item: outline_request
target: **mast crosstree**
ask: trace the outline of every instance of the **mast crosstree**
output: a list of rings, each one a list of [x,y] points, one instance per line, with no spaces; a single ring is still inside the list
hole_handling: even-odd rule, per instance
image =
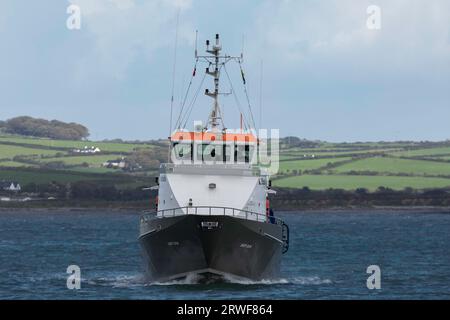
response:
[[[195,105],[199,93],[201,89],[206,76],[212,76],[214,83],[214,89],[205,89],[204,94],[212,98],[213,102],[211,110],[208,115],[208,119],[203,129],[205,131],[209,130],[218,132],[221,124],[222,130],[226,130],[223,117],[223,111],[219,102],[219,95],[228,95],[233,94],[238,110],[244,121],[245,128],[256,128],[246,86],[246,81],[242,67],[243,59],[243,53],[238,56],[233,56],[221,54],[222,46],[219,39],[219,34],[215,34],[215,42],[212,46],[209,40],[206,40],[206,51],[209,55],[198,55],[197,46],[197,33],[196,31],[195,50],[195,64],[190,81],[183,99],[176,126],[179,129],[186,127],[187,122]],[[232,60],[238,62],[243,83],[245,96],[247,100],[249,117],[243,111],[237,95],[235,91],[229,74],[225,65]],[[190,103],[189,102],[186,111],[185,109],[186,103],[193,80],[196,74],[197,66],[198,62],[205,62],[207,66],[199,87],[195,92]],[[230,86],[230,92],[220,92],[220,81],[221,71],[224,71]]]
[[[210,41],[206,39],[206,52],[211,55],[202,55],[204,56],[197,55],[197,49],[196,52],[196,58],[206,60],[209,64],[205,72],[214,78],[214,90],[205,89],[205,95],[206,95],[214,99],[212,109],[210,113],[208,122],[210,127],[212,131],[217,131],[220,123],[218,122],[222,122],[222,126],[224,126],[223,123],[222,111],[221,111],[218,97],[220,94],[224,95],[231,94],[231,92],[224,93],[219,91],[220,73],[222,65],[223,67],[229,60],[236,60],[241,63],[242,56],[237,56],[221,55],[220,53],[222,49],[219,38],[219,34],[215,34],[215,42],[210,48]]]

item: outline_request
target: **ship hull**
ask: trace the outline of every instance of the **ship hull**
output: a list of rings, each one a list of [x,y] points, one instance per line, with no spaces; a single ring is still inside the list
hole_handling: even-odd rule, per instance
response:
[[[278,275],[283,247],[282,239],[282,229],[280,225],[243,219],[229,216],[184,215],[180,216],[151,219],[141,224],[141,233],[139,240],[145,260],[147,272],[150,281],[162,282],[185,277],[194,274],[201,274],[219,276],[230,276],[244,279],[257,280],[274,278]]]

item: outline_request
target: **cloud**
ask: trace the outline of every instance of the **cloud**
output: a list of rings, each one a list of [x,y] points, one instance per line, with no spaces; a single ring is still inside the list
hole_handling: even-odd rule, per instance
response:
[[[448,58],[450,51],[448,39],[448,33],[450,29],[450,2],[445,0],[424,1],[418,0],[399,0],[393,1],[383,0],[375,1],[381,9],[382,27],[380,31],[369,30],[366,26],[367,15],[366,10],[368,6],[375,3],[371,1],[337,0],[323,1],[307,1],[265,1],[258,9],[255,15],[255,32],[259,37],[258,42],[269,48],[276,48],[277,55],[282,56],[280,60],[289,63],[301,61],[310,56],[317,55],[349,55],[354,56],[360,54],[370,56],[382,54],[395,56],[395,61],[400,64],[411,62],[410,57],[420,57],[420,53],[429,53],[435,57]]]
[[[95,67],[86,66],[85,71],[92,69],[103,72],[116,78],[120,78],[125,75],[130,64],[135,60],[137,55],[141,55],[150,61],[156,50],[168,46],[173,46],[173,42],[177,11],[182,13],[190,8],[191,0],[179,0],[175,1],[163,0],[146,1],[128,0],[70,0],[71,3],[80,6],[82,18],[82,30],[89,33],[93,42],[91,56],[85,57],[85,61],[95,61]],[[192,35],[184,30],[192,29],[187,21],[182,21],[180,26],[179,41],[183,42],[192,41]]]
[[[239,54],[245,34],[244,66],[252,106],[258,106],[260,63],[263,59],[263,101],[265,126],[285,128],[295,135],[307,134],[312,138],[350,138],[356,134],[359,140],[369,128],[365,136],[376,139],[404,129],[404,137],[449,137],[445,121],[449,118],[450,48],[450,0],[326,0],[266,0],[256,1],[229,0],[225,1],[185,0],[75,0],[62,1],[44,0],[38,2],[8,0],[0,2],[0,34],[6,46],[0,53],[0,85],[3,89],[0,99],[0,118],[24,114],[85,123],[102,137],[159,137],[166,134],[171,92],[176,16],[180,11],[175,97],[183,97],[192,72],[195,30],[199,31],[199,52],[203,52],[205,40],[220,32],[226,54]],[[82,17],[81,30],[73,31],[66,29],[66,8],[71,3],[80,5]],[[380,32],[366,29],[367,7],[373,4],[381,6],[382,26]],[[204,118],[212,101],[200,94],[193,116]],[[226,119],[239,119],[233,115],[233,96],[223,100]],[[240,83],[239,69],[229,66],[229,71],[237,91]],[[225,92],[228,88],[225,78],[221,83]],[[198,75],[205,69],[198,65]],[[241,91],[241,105],[246,101]],[[202,77],[196,77],[195,88]],[[203,89],[212,83],[205,82]]]

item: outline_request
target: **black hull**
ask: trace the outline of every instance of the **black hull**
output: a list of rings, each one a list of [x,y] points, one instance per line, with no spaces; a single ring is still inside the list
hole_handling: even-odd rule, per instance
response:
[[[145,259],[148,273],[151,281],[166,281],[185,277],[190,274],[199,274],[230,275],[235,277],[253,280],[269,279],[278,276],[283,247],[282,238],[282,229],[280,225],[243,219],[227,216],[182,215],[174,217],[153,219],[145,222],[141,226],[141,235],[139,239]]]

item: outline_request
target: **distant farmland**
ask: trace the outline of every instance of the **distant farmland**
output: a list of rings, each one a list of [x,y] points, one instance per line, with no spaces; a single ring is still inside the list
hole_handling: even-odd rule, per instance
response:
[[[280,173],[286,173],[293,172],[294,170],[298,171],[313,170],[325,167],[329,164],[336,163],[342,161],[350,160],[352,158],[346,157],[340,158],[328,158],[309,160],[300,160],[284,161],[280,162]]]
[[[367,158],[344,164],[333,170],[339,173],[343,173],[353,171],[359,172],[370,171],[376,172],[382,174],[396,174],[425,175],[433,175],[437,176],[441,175],[450,176],[450,163],[433,161],[410,159],[405,159],[382,157],[375,157],[371,158]]]
[[[284,145],[280,153],[280,167],[279,174],[273,178],[275,186],[291,188],[301,188],[306,187],[316,190],[324,190],[330,188],[352,190],[363,188],[372,191],[380,187],[390,188],[396,190],[411,188],[419,190],[450,187],[450,141],[438,143],[416,143],[412,142],[378,143],[349,143],[341,144],[321,143],[315,148],[307,148],[291,147]]]
[[[151,144],[139,144],[127,143],[105,142],[80,141],[58,140],[39,138],[16,137],[0,136],[0,143],[11,143],[19,145],[31,145],[40,146],[44,149],[66,149],[68,150],[77,148],[80,149],[86,147],[84,146],[90,147],[94,145],[99,148],[103,151],[108,152],[130,152],[134,149],[138,147],[151,147]]]
[[[109,160],[114,160],[125,155],[123,154],[112,154],[108,155],[97,155],[75,156],[70,156],[50,158],[46,158],[41,160],[42,163],[47,163],[51,162],[58,161],[62,162],[67,165],[81,166],[85,163],[92,167],[101,167],[101,165]]]
[[[43,184],[54,182],[63,183],[81,181],[99,181],[116,182],[120,185],[131,185],[143,180],[138,176],[127,174],[121,170],[103,167],[102,164],[110,160],[115,160],[129,156],[135,149],[153,149],[154,145],[147,143],[130,143],[58,140],[12,136],[0,136],[0,180],[10,180],[17,181],[23,185],[30,183]],[[98,154],[85,154],[73,152],[74,150],[94,147],[101,149]],[[155,172],[142,172],[140,176],[144,178],[149,174],[155,174]],[[58,167],[59,163],[63,165]]]
[[[39,148],[31,148],[19,146],[8,145],[0,144],[0,159],[4,159],[11,160],[15,157],[20,155],[25,156],[35,155],[40,157],[43,156],[53,156],[59,152],[58,150]]]
[[[354,190],[360,188],[364,188],[370,191],[374,191],[382,186],[395,190],[401,190],[409,187],[415,189],[443,188],[450,186],[450,179],[436,178],[384,176],[361,176],[339,175],[303,175],[301,176],[296,176],[280,179],[275,181],[275,186],[291,188],[298,188],[307,187],[313,190],[335,189]]]
[[[272,177],[274,187],[301,188],[306,187],[316,190],[325,190],[330,188],[350,190],[361,188],[372,190],[382,187],[400,190],[405,188],[428,189],[450,187],[450,141],[435,143],[401,142],[336,143],[320,142],[314,146],[300,147],[295,145],[281,144],[280,159],[280,169],[277,175]],[[155,175],[156,171],[127,172],[101,167],[105,161],[129,157],[137,149],[155,150],[162,147],[151,143],[132,143],[81,141],[69,141],[46,139],[38,139],[5,135],[0,137],[0,179],[13,180],[18,181],[22,184],[35,183],[86,181],[115,181],[124,186],[134,186],[147,183],[149,175]],[[101,153],[82,155],[73,152],[74,149],[83,149],[85,146],[89,148],[93,146],[100,148]]]

